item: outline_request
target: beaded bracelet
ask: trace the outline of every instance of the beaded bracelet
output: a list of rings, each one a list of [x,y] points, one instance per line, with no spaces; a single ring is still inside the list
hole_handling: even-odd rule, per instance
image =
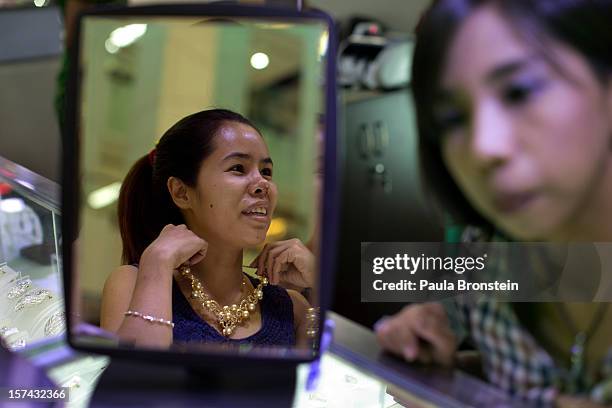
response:
[[[123,314],[126,316],[133,316],[141,318],[148,322],[153,323],[157,323],[165,325],[174,328],[174,324],[172,321],[166,320],[162,318],[157,318],[153,316],[147,315],[141,313],[136,311],[129,310]]]

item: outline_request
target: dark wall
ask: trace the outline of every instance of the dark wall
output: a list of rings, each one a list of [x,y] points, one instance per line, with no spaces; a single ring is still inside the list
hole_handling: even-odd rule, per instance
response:
[[[393,92],[381,93],[362,99],[344,102],[343,106],[341,139],[343,147],[343,167],[342,204],[337,273],[334,300],[332,309],[342,315],[365,326],[370,326],[382,316],[393,314],[405,305],[401,303],[361,303],[361,278],[360,274],[361,242],[435,242],[443,240],[443,230],[426,201],[421,187],[417,154],[417,138],[413,102],[408,88]]]

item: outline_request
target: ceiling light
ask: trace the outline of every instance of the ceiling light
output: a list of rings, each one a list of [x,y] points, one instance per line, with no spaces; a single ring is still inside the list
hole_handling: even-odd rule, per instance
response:
[[[266,68],[269,64],[269,58],[265,53],[259,52],[254,54],[253,54],[250,60],[251,65],[254,69],[261,70]]]
[[[147,29],[147,24],[130,24],[116,29],[112,31],[108,39],[106,40],[105,45],[106,50],[110,53],[116,53],[121,48],[127,47],[132,44],[146,33]]]
[[[87,201],[90,207],[97,210],[107,206],[113,203],[118,199],[121,186],[121,182],[116,182],[111,184],[95,190],[89,194]]]

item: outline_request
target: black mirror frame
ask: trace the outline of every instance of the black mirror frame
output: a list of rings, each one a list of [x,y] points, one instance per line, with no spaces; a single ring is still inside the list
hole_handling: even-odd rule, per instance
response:
[[[69,49],[69,75],[67,84],[65,124],[62,136],[62,233],[64,244],[62,249],[64,292],[67,320],[67,339],[70,346],[78,350],[116,357],[176,364],[201,365],[227,364],[231,362],[235,365],[256,364],[274,364],[291,365],[316,359],[320,353],[318,348],[312,355],[305,356],[303,351],[289,351],[285,354],[260,352],[232,355],[225,353],[200,353],[166,350],[101,347],[75,342],[71,319],[77,312],[73,304],[72,291],[75,284],[72,276],[74,268],[73,257],[73,244],[78,236],[80,199],[80,173],[78,132],[79,104],[80,99],[79,85],[81,78],[79,68],[80,46],[83,16],[191,16],[234,17],[301,22],[317,20],[327,25],[329,36],[325,72],[326,89],[325,102],[325,136],[323,199],[322,204],[319,267],[320,274],[319,293],[320,303],[318,343],[320,345],[325,319],[325,312],[331,305],[335,272],[339,214],[339,194],[340,178],[339,153],[337,140],[336,45],[336,33],[333,18],[321,11],[301,11],[285,8],[230,4],[181,4],[132,7],[98,7],[80,14],[75,33],[75,40]]]

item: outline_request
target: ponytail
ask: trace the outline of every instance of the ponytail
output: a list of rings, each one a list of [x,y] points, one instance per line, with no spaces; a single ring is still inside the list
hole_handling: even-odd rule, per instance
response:
[[[122,263],[127,264],[139,263],[142,253],[151,242],[156,239],[164,226],[169,223],[176,224],[182,223],[182,217],[179,211],[170,200],[169,193],[164,188],[160,189],[153,183],[153,169],[149,155],[145,155],[135,163],[126,176],[121,187],[118,202],[118,215],[119,227],[123,245],[122,254]]]

